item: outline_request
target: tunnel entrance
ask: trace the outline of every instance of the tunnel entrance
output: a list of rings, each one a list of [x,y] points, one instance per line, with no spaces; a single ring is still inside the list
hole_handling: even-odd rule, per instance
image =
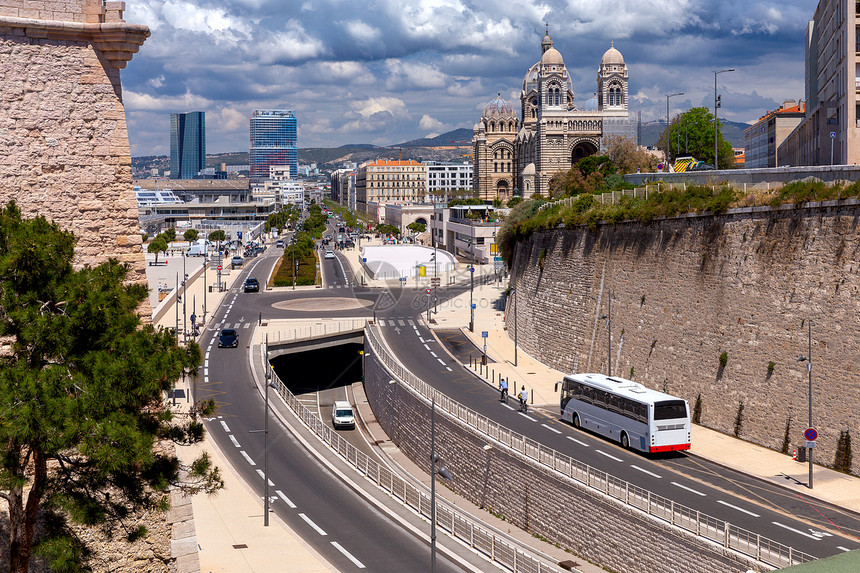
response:
[[[272,366],[276,374],[294,395],[298,396],[351,385],[362,380],[362,357],[360,353],[365,346],[360,343],[346,343],[321,348],[281,355],[271,359]]]

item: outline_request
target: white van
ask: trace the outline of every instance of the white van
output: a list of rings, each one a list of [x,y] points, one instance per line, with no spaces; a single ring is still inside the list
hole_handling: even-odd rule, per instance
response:
[[[332,408],[332,424],[335,429],[343,428],[347,428],[351,429],[355,427],[355,421],[353,409],[349,402],[345,401],[335,401]]]
[[[198,239],[190,244],[190,245],[186,252],[186,256],[205,256],[207,253],[208,245],[208,241],[205,239]]]

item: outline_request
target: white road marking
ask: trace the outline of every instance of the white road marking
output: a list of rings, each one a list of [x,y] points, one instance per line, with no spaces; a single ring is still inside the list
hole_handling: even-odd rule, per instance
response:
[[[208,366],[204,367],[203,372],[204,370],[204,375],[208,375],[209,371]]]
[[[428,345],[425,343],[424,345],[425,349],[430,350]]]
[[[595,450],[595,452],[600,454],[604,456],[619,462],[623,461],[623,460],[619,458],[601,450]]]
[[[567,436],[567,440],[568,439],[577,443],[585,447],[589,447],[589,444],[588,444],[570,436]]]
[[[238,441],[233,434],[229,434],[229,437],[233,443],[235,447],[239,448],[241,447]]]
[[[322,536],[327,536],[327,533],[323,530],[317,525],[309,518],[303,513],[298,513],[299,517],[301,518],[319,534]]]
[[[385,326],[385,321],[382,319],[378,319],[377,322],[378,322],[380,326]]]
[[[357,568],[363,569],[366,567],[361,562],[352,555],[337,542],[331,542],[333,546],[352,562],[356,565]]]
[[[520,415],[532,421],[537,422],[538,420],[522,412],[518,412],[519,414]]]
[[[512,411],[517,409],[511,406],[506,403],[503,403],[502,405]]]
[[[848,552],[852,550],[842,546],[837,546],[837,549],[839,549],[844,552]]]
[[[276,494],[292,509],[296,509],[297,506],[281,491],[280,490],[276,490]]]
[[[264,470],[258,469],[256,471],[261,478],[265,479],[265,475],[263,471]],[[268,480],[268,484],[270,487],[274,487],[275,484],[270,480]]]
[[[452,370],[451,368],[446,366],[446,368],[450,373]]]
[[[544,427],[549,430],[558,434],[559,434],[563,433],[561,431],[546,424],[540,424]]]
[[[256,464],[244,450],[241,450],[240,453],[246,460],[250,465],[255,466]]]
[[[695,494],[701,496],[706,496],[706,494],[681,484],[673,481],[671,484]]]
[[[656,478],[661,478],[663,477],[659,475],[650,471],[635,465],[631,464],[631,468],[635,469],[641,472],[649,475]]]
[[[734,505],[721,500],[717,500],[718,503],[754,517],[758,518],[760,515]]]
[[[407,321],[409,325],[410,325],[416,328],[417,330],[417,328],[413,320],[412,319],[408,319]]]
[[[798,534],[809,538],[815,540],[820,540],[820,538],[818,537],[804,532],[774,521],[773,524],[780,527]]]
[[[445,362],[441,359],[437,357],[437,360],[444,366],[446,365]]]
[[[220,422],[225,431],[226,432],[230,433],[231,431],[225,421],[221,420]]]
[[[248,328],[252,325],[251,324],[250,322],[244,324],[243,328],[247,329]]]
[[[424,338],[419,335],[419,342],[423,343],[427,342],[423,339]]]
[[[438,358],[438,355],[434,354],[436,353],[431,351],[430,353],[433,357]]]
[[[402,320],[397,320],[398,325],[402,327],[405,326],[405,322]]]

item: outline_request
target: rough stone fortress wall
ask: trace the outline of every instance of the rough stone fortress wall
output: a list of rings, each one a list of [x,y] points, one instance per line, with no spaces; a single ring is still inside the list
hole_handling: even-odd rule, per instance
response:
[[[782,448],[787,424],[791,450],[803,445],[808,409],[806,366],[796,358],[808,354],[808,319],[812,319],[813,424],[820,433],[813,460],[832,466],[840,431],[849,430],[856,444],[860,429],[860,207],[854,200],[802,207],[737,209],[721,216],[687,216],[641,224],[632,222],[535,234],[517,248],[512,269],[516,287],[518,342],[532,355],[562,371],[606,371],[607,343],[606,320],[596,320],[596,298],[601,298],[600,315],[605,314],[607,291],[611,288],[612,372],[687,399],[692,409],[699,393],[702,401],[701,424],[732,434],[743,403],[738,436],[777,450]],[[513,337],[515,307],[509,297],[506,317],[509,336]],[[860,456],[853,455],[852,473],[860,473]],[[726,352],[726,367],[720,367],[720,354]]]
[[[0,204],[14,199],[26,215],[40,214],[77,234],[76,264],[97,264],[111,256],[130,265],[132,281],[145,281],[145,263],[141,245],[135,197],[132,188],[130,151],[119,73],[150,34],[146,26],[125,24],[122,17],[125,3],[96,0],[38,1],[0,0],[0,179]],[[140,311],[150,312],[148,304]]]

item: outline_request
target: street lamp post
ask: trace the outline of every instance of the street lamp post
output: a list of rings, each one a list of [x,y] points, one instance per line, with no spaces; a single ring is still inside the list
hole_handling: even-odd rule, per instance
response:
[[[435,573],[436,569],[436,507],[435,484],[437,474],[446,479],[451,480],[452,476],[446,467],[442,466],[437,470],[436,465],[440,458],[435,451],[435,397],[431,402],[431,453],[430,457],[431,463],[431,563],[431,573]]]
[[[718,161],[718,119],[717,121],[718,113],[718,109],[721,105],[720,97],[717,94],[717,74],[736,71],[733,67],[728,69],[714,71],[714,129],[715,137],[714,148],[715,152],[714,163],[714,168],[719,170]]]
[[[602,315],[599,319],[607,319],[608,343],[607,353],[608,367],[608,376],[612,376],[611,363],[611,289],[607,293],[608,311],[606,315]]]
[[[811,345],[811,331],[812,321],[810,318],[808,328],[808,355],[799,357],[796,362],[806,362],[808,374],[808,428],[813,428],[812,407],[812,368]],[[813,489],[813,463],[812,456],[813,448],[807,447],[809,489]]]
[[[670,141],[669,126],[670,128],[669,111],[669,99],[676,96],[685,95],[684,92],[677,92],[679,93],[667,94],[666,97],[666,116],[667,120],[666,127],[666,165],[665,172],[668,172],[668,168],[670,160],[670,148],[669,150]]]
[[[474,222],[470,223],[472,236],[471,234],[469,245],[470,255],[470,321],[470,327],[469,325],[470,332],[474,332],[474,319],[475,311],[473,301],[474,279],[475,270],[474,265]]]
[[[266,386],[265,391],[264,430],[250,430],[249,433],[258,433],[262,432],[264,435],[264,467],[263,471],[264,487],[264,526],[269,527],[269,490],[268,467],[268,433],[269,407],[269,387],[274,385],[271,374],[271,366],[268,360],[268,334],[266,334],[264,359],[266,372],[265,375],[265,382]]]

